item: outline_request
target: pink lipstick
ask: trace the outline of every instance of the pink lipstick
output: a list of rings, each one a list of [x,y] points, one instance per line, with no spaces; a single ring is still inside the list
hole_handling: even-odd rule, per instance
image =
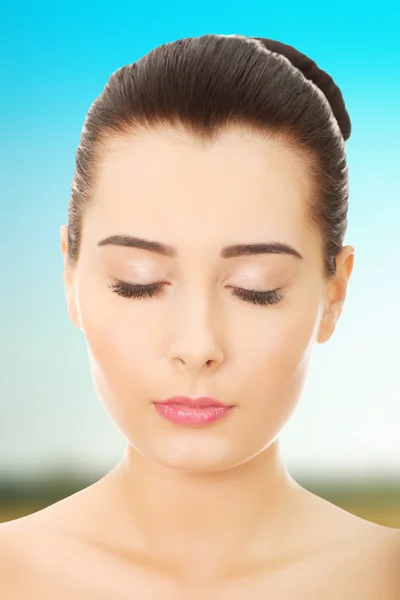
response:
[[[168,420],[179,424],[197,426],[205,425],[220,419],[228,414],[235,405],[226,405],[210,397],[202,397],[193,399],[185,396],[176,396],[161,402],[155,402],[155,408],[159,414]]]

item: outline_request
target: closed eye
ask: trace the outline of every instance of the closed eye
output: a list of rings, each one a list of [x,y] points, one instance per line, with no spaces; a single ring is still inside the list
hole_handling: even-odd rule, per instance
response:
[[[168,284],[161,282],[147,285],[131,284],[117,279],[117,283],[109,285],[113,292],[125,298],[130,298],[141,299],[160,295],[160,294]],[[264,291],[248,290],[236,287],[232,287],[233,290],[232,294],[245,302],[261,305],[269,305],[276,304],[282,300],[284,296],[279,289]]]

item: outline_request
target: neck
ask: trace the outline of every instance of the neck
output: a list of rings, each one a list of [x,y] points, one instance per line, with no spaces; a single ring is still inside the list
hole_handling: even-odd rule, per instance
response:
[[[191,473],[174,471],[149,461],[129,446],[123,459],[109,475],[114,505],[112,509],[122,524],[121,530],[132,539],[132,534],[143,550],[152,556],[166,558],[169,565],[186,574],[208,570],[214,572],[233,567],[234,563],[246,563],[250,555],[259,561],[269,553],[276,558],[279,544],[287,543],[283,531],[288,530],[298,515],[300,488],[287,472],[279,453],[279,439],[271,446],[252,459],[232,469],[214,473]]]

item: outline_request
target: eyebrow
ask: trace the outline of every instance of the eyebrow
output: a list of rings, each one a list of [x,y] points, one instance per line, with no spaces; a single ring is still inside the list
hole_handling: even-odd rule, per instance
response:
[[[285,243],[279,242],[268,242],[266,243],[238,244],[226,246],[221,249],[220,256],[226,259],[247,255],[270,254],[286,254],[303,260],[303,256],[293,247]],[[111,235],[99,241],[97,245],[101,247],[108,245],[112,245],[133,248],[137,248],[169,257],[174,258],[178,255],[176,247],[156,241],[149,240],[139,237],[135,237],[127,235]]]

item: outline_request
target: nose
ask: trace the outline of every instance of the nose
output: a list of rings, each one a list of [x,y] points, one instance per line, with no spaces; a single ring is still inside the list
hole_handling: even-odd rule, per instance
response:
[[[209,352],[205,353],[200,353],[193,350],[189,352],[182,351],[177,355],[169,359],[177,365],[177,367],[183,371],[194,372],[201,372],[203,369],[208,371],[223,361],[220,358],[215,356],[216,353]]]
[[[182,370],[191,371],[209,370],[223,362],[222,337],[221,326],[223,321],[217,313],[216,307],[210,303],[199,303],[198,298],[195,305],[188,303],[185,308],[179,311],[177,327],[171,327],[171,340],[168,347],[167,358]]]

